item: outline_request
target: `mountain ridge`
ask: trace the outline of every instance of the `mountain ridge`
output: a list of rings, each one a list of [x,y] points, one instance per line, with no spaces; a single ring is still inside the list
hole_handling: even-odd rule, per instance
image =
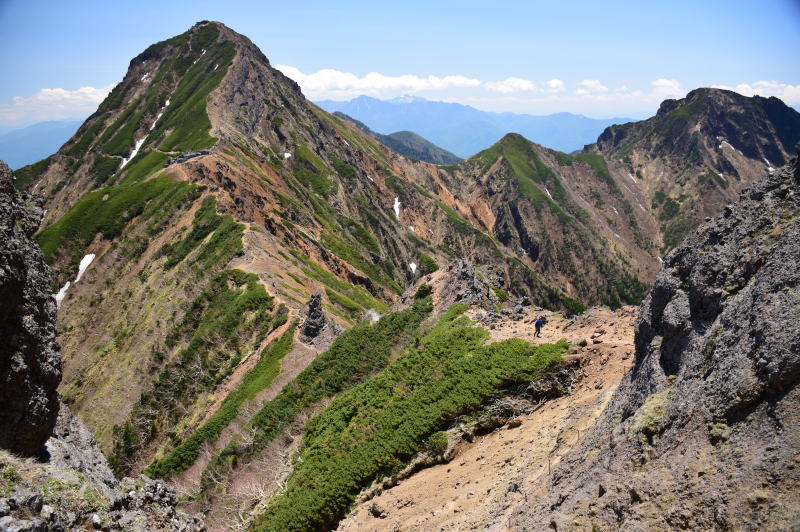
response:
[[[509,112],[497,113],[479,110],[462,104],[432,101],[417,97],[410,99],[379,100],[368,96],[361,96],[348,101],[323,100],[316,103],[329,112],[340,111],[364,123],[377,132],[385,134],[400,130],[411,130],[463,158],[470,157],[498,140],[509,131],[519,132],[534,142],[562,151],[569,152],[580,149],[583,145],[593,142],[605,127],[615,123],[631,121],[625,118],[594,119],[566,112],[543,115],[529,115]]]
[[[54,270],[53,293],[60,289],[59,338],[64,348],[63,400],[91,427],[118,474],[146,472],[175,481],[181,494],[208,511],[210,526],[219,527],[234,513],[242,511],[266,530],[310,519],[319,526],[333,526],[358,490],[400,470],[420,449],[441,444],[439,433],[460,409],[484,408],[504,377],[544,379],[568,348],[562,343],[532,346],[523,341],[483,345],[489,333],[464,315],[464,302],[482,305],[487,329],[501,316],[520,316],[527,305],[578,315],[589,305],[639,303],[657,274],[665,241],[661,217],[670,210],[653,201],[669,174],[655,174],[644,162],[666,168],[682,157],[680,149],[720,142],[699,132],[693,144],[678,142],[661,160],[650,145],[670,138],[650,122],[625,137],[636,145],[630,162],[605,143],[571,155],[538,145],[512,133],[457,165],[437,165],[409,159],[305,99],[298,85],[276,70],[250,40],[219,23],[203,21],[179,36],[152,45],[132,60],[124,79],[58,154],[16,172],[18,186],[42,195],[49,214],[37,239]],[[297,490],[310,479],[308,467],[283,463],[283,457],[306,451],[300,433],[317,443],[334,440],[351,455],[351,438],[373,442],[352,471],[325,453],[304,456],[322,461],[319,471],[333,472],[331,492]],[[318,341],[296,335],[301,320],[321,312],[339,336]],[[409,432],[379,430],[378,414],[391,426],[400,403],[417,413],[434,404],[423,425],[400,415]],[[678,112],[677,131],[700,115],[679,101],[659,118]],[[387,410],[362,409],[372,394],[392,390]],[[270,473],[277,470],[294,487],[276,498]],[[450,402],[425,399],[442,396],[441,377],[461,393]],[[742,154],[741,183],[752,179],[753,159]],[[685,191],[704,191],[691,181]]]

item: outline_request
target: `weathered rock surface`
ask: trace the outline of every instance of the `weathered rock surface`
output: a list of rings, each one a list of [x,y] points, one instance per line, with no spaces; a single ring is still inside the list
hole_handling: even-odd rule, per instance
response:
[[[86,425],[75,416],[66,405],[61,404],[57,421],[52,437],[45,443],[48,456],[48,462],[54,466],[77,471],[81,473],[99,489],[107,497],[113,496],[114,490],[118,487],[118,483],[105,457],[97,446],[97,442],[93,435]]]
[[[27,205],[14,188],[11,170],[0,160],[0,303],[0,336],[2,343],[0,354],[0,447],[21,455],[33,455],[40,451],[55,425],[59,407],[59,402],[56,390],[61,378],[60,350],[55,337],[55,303],[51,291],[51,272],[33,238],[42,216],[41,208],[37,205]]]
[[[695,233],[668,256],[651,292],[642,307],[636,329],[636,363],[619,388],[605,416],[576,450],[566,456],[542,487],[548,495],[543,500],[520,508],[522,517],[514,523],[518,529],[615,529],[790,530],[800,520],[800,476],[797,472],[797,458],[800,447],[800,291],[800,176],[796,158],[792,168],[786,166],[744,192],[738,201]]]
[[[300,330],[300,340],[305,343],[323,349],[327,348],[341,331],[341,328],[331,320],[326,317],[322,307],[322,303],[321,294],[317,293],[312,295],[307,306],[301,310],[301,316],[305,317]]]

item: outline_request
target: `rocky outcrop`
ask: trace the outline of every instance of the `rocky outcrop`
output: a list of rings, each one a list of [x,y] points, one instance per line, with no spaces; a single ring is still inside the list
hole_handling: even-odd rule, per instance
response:
[[[55,337],[55,302],[52,296],[50,270],[33,238],[42,216],[41,208],[37,205],[26,205],[24,200],[15,190],[10,169],[0,160],[0,302],[0,336],[3,340],[0,355],[0,447],[21,455],[33,455],[39,452],[51,433],[58,415],[59,402],[56,390],[61,378],[60,350]]]
[[[593,529],[647,530],[651,529],[786,530],[797,524],[800,513],[800,477],[796,473],[800,436],[800,259],[800,184],[796,158],[793,168],[785,167],[744,192],[737,203],[725,208],[723,214],[703,226],[668,256],[651,292],[643,304],[636,328],[636,363],[619,388],[604,418],[576,450],[568,454],[543,487],[550,495],[532,507],[519,508],[524,518],[515,523],[519,529],[539,529],[547,525],[556,530]]]
[[[299,339],[303,342],[325,350],[341,332],[341,328],[325,316],[322,306],[322,297],[320,292],[312,295],[307,306],[301,310],[301,316],[304,316],[304,321],[301,327]]]
[[[45,444],[48,456],[48,462],[55,467],[74,470],[82,474],[100,490],[106,497],[111,497],[119,485],[105,457],[97,446],[97,442],[93,435],[86,425],[75,416],[66,405],[61,404],[57,421],[52,437]]]
[[[136,479],[124,478],[116,490],[109,492],[101,491],[78,470],[21,459],[0,450],[0,532],[70,531],[87,530],[125,530],[133,532],[169,531],[198,532],[206,530],[201,516],[189,516],[177,510],[178,499],[174,490],[162,481],[155,481],[142,477]]]
[[[455,303],[462,303],[481,306],[483,308],[493,308],[498,301],[490,286],[476,271],[470,262],[462,259],[458,259],[448,264],[444,270],[444,282],[440,283],[437,295],[437,305],[446,308]]]

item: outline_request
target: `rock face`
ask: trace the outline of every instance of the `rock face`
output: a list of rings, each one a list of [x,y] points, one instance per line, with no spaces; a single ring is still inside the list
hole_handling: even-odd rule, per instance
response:
[[[56,390],[61,378],[60,349],[55,338],[55,303],[51,291],[51,274],[38,247],[32,239],[41,219],[41,209],[37,206],[28,209],[14,188],[11,170],[0,160],[0,302],[0,336],[3,340],[0,355],[0,447],[21,455],[33,455],[39,452],[50,435],[58,417],[59,402]]]
[[[51,465],[80,472],[100,490],[107,497],[111,497],[119,484],[111,470],[105,457],[101,452],[92,433],[69,409],[66,405],[61,404],[57,421],[52,437],[46,442],[46,447],[49,457],[48,461]]]
[[[317,293],[312,295],[308,304],[301,314],[305,314],[305,319],[300,330],[300,340],[305,343],[314,345],[319,348],[327,348],[341,331],[341,328],[326,317],[322,307],[322,298],[321,294]]]
[[[634,366],[619,388],[604,418],[575,451],[566,456],[544,487],[550,494],[534,507],[521,508],[524,518],[516,523],[522,529],[540,528],[548,523],[555,530],[600,528],[630,530],[665,529],[736,529],[789,530],[800,518],[800,476],[796,472],[800,435],[800,270],[800,169],[795,162],[754,185],[718,217],[703,226],[668,256],[651,292],[642,307],[636,330],[636,358]]]

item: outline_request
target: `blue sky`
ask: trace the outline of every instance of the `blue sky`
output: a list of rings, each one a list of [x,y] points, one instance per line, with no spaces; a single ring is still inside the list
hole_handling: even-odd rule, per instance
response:
[[[142,1],[133,2],[0,0],[0,68],[5,77],[0,87],[0,130],[43,120],[85,117],[123,76],[130,59],[152,43],[182,32],[200,19],[218,20],[251,38],[278,67],[297,80],[311,99],[348,99],[360,93],[386,99],[404,94],[469,104],[482,109],[544,114],[566,110],[595,117],[625,116],[642,117],[653,113],[664,97],[679,97],[697,86],[725,86],[749,94],[777,95],[796,108],[800,101],[800,0],[642,2],[638,1],[528,1],[496,3],[461,1],[348,2]]]

